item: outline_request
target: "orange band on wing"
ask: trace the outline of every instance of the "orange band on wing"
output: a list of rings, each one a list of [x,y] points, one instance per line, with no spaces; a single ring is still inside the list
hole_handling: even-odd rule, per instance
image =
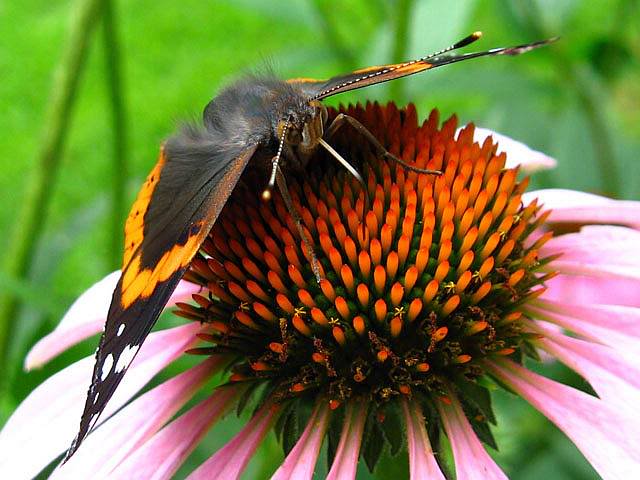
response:
[[[294,78],[286,80],[287,83],[303,83],[301,84],[308,83],[322,83],[326,82],[326,80],[316,79],[314,78],[301,77],[297,78]]]
[[[236,184],[249,160],[258,146],[253,144],[226,166],[222,175],[216,178],[210,194],[201,204],[193,205],[188,217],[192,219],[190,223],[175,225],[160,243],[160,247],[156,244],[154,248],[160,248],[161,257],[152,265],[142,258],[150,240],[158,240],[157,236],[153,239],[145,238],[144,216],[148,209],[165,162],[165,151],[161,150],[159,161],[148,177],[133,207],[125,228],[127,242],[120,294],[120,307],[125,311],[139,299],[146,299],[153,296],[159,284],[182,274],[197,252]]]
[[[142,243],[144,234],[144,217],[147,211],[153,193],[160,178],[161,172],[166,160],[164,147],[161,148],[158,162],[149,174],[138,195],[133,205],[125,224],[125,244],[123,264],[123,269],[125,269]]]
[[[418,73],[429,69],[434,66],[430,63],[423,61],[418,62],[403,66],[400,66],[393,72],[399,74],[406,75]]]
[[[367,67],[355,70],[350,74],[364,74],[379,71],[390,68],[393,68],[398,66],[401,64],[391,64],[387,65],[380,65]]]
[[[169,250],[165,252],[153,269],[146,268],[140,271],[141,253],[137,253],[123,274],[121,302],[122,309],[126,309],[139,298],[147,298],[152,295],[158,284],[165,281],[180,269],[187,266],[199,248],[206,233],[203,222],[195,224],[200,228],[188,237],[185,244],[176,244]]]

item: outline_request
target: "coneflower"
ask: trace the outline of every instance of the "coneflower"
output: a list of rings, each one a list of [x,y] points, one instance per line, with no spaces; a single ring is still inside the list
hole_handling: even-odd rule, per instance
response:
[[[311,479],[323,441],[327,442],[331,464],[328,479],[355,479],[359,458],[373,469],[384,447],[394,453],[407,448],[411,478],[445,478],[446,467],[439,457],[444,431],[454,459],[458,479],[507,478],[483,446],[495,447],[490,426],[495,423],[489,385],[505,387],[534,405],[569,437],[603,478],[632,478],[640,469],[640,424],[634,411],[640,400],[640,231],[640,204],[562,190],[525,192],[528,182],[518,171],[553,165],[553,160],[509,139],[474,129],[472,124],[458,130],[455,116],[440,125],[437,110],[420,126],[415,109],[371,104],[346,110],[379,138],[390,152],[416,167],[443,170],[443,176],[424,175],[378,156],[357,133],[344,129],[332,142],[364,174],[366,190],[319,151],[303,178],[288,178],[293,201],[311,245],[305,243],[279,195],[265,204],[254,187],[262,180],[245,174],[173,298],[177,314],[194,322],[150,335],[110,405],[103,421],[70,461],[51,475],[56,478],[171,478],[202,438],[231,407],[253,408],[251,420],[231,441],[193,472],[189,478],[238,478],[266,434],[274,429],[287,454],[273,479]],[[93,359],[84,359],[51,377],[22,402],[0,435],[0,473],[7,478],[31,478],[63,452],[74,433]],[[36,345],[26,360],[31,369],[101,328],[117,274],[112,274],[79,298],[56,331]],[[542,352],[556,358],[588,380],[597,397],[536,374],[525,367]],[[206,357],[203,362],[127,403],[156,373],[185,352]],[[175,419],[176,412],[215,374],[223,371],[226,379],[205,400]],[[310,265],[315,254],[322,276],[319,283]]]

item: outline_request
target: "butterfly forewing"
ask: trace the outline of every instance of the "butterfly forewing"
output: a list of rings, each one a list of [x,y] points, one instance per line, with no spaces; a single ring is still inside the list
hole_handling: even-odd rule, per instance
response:
[[[556,40],[555,38],[527,44],[503,48],[498,48],[477,52],[462,54],[445,53],[469,44],[479,38],[479,34],[477,33],[469,36],[449,48],[422,58],[401,63],[363,68],[346,74],[333,77],[327,80],[319,80],[303,78],[289,80],[290,83],[297,85],[312,99],[319,100],[341,93],[419,73],[426,70],[478,57],[501,55],[517,55],[536,48],[543,46]]]
[[[336,94],[345,92],[384,82],[423,71],[433,67],[426,62],[414,61],[404,63],[370,67],[354,71],[347,74],[336,76],[326,80],[304,79],[294,79],[289,82],[299,85],[310,97],[317,99],[322,99]]]
[[[172,139],[161,151],[158,163],[149,175],[136,200],[126,223],[124,263],[121,277],[114,292],[107,319],[97,352],[91,385],[88,393],[77,436],[67,454],[67,459],[76,451],[85,437],[94,426],[125,373],[222,209],[255,150],[256,146],[223,150],[209,148],[205,133],[191,130],[188,134]]]

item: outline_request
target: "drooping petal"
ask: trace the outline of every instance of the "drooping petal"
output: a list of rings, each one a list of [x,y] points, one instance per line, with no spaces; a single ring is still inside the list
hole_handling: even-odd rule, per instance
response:
[[[607,279],[616,278],[630,280],[640,283],[640,267],[605,263],[588,264],[581,261],[575,261],[560,259],[551,262],[540,270],[545,271],[557,271],[566,275],[590,276]]]
[[[60,353],[86,338],[100,332],[103,327],[113,292],[120,276],[121,271],[114,271],[93,285],[79,296],[65,314],[60,322],[52,332],[38,341],[27,354],[23,367],[27,370],[39,367]]]
[[[562,253],[561,260],[597,264],[628,266],[640,269],[640,231],[625,227],[615,226],[599,226],[591,225],[583,227],[578,233],[565,234],[557,236],[548,241],[540,250],[541,257]]]
[[[418,402],[414,401],[410,403],[405,400],[402,403],[407,433],[410,474],[410,479],[421,479],[444,480],[445,478],[436,461],[428,436],[425,426],[425,421],[422,411]]]
[[[610,279],[614,278],[633,281],[640,281],[640,231],[625,227],[615,226],[596,226],[592,225],[583,227],[579,232],[561,235],[553,238],[546,242],[539,252],[541,257],[561,254],[561,256],[547,265],[542,269],[558,271],[566,275],[574,275]]]
[[[452,392],[448,396],[450,403],[448,404],[442,401],[438,402],[437,407],[444,425],[453,453],[457,478],[468,480],[491,480],[495,479],[506,480],[506,475],[487,453],[466,417],[458,400]]]
[[[143,445],[137,449],[121,464],[113,471],[109,473],[108,478],[112,480],[120,479],[125,480],[137,479],[152,480],[170,480],[175,473],[198,444],[207,432],[229,409],[233,405],[233,401],[238,392],[236,388],[218,388],[212,395],[165,427]]]
[[[70,479],[85,479],[91,477],[109,476],[109,472],[132,452],[149,439],[186,403],[200,386],[224,365],[224,359],[220,357],[211,357],[199,365],[178,375],[139,397],[103,424],[87,438],[75,455],[61,467],[56,470],[51,478]]]
[[[554,423],[568,436],[601,476],[606,480],[635,478],[640,470],[640,435],[638,435],[640,424],[636,418],[629,417],[597,398],[534,373],[509,360],[502,359],[494,362],[486,362],[487,368],[499,379],[530,403]]]
[[[366,402],[352,401],[347,404],[342,431],[337,451],[330,470],[327,476],[327,480],[353,480],[356,476],[357,466],[364,427],[367,416]]]
[[[309,480],[312,478],[316,463],[325,433],[328,426],[330,416],[330,412],[327,402],[320,400],[317,405],[306,427],[298,441],[286,458],[283,463],[273,475],[271,480],[286,480],[290,479],[305,480]]]
[[[569,367],[578,373],[590,383],[600,398],[619,409],[628,411],[631,416],[640,404],[640,368],[637,363],[630,361],[609,346],[569,337],[554,329],[547,328],[529,322],[530,328],[541,332],[545,336],[535,342],[538,346],[557,358]]]
[[[220,480],[234,480],[239,478],[257,448],[272,425],[278,412],[278,407],[267,405],[257,412],[242,430],[229,442],[199,467],[189,476],[187,480],[208,480],[214,478]]]
[[[588,304],[594,303],[599,304],[622,305],[640,307],[640,282],[634,279],[569,275],[559,275],[545,282],[548,288],[540,298],[555,301],[559,303]]]
[[[522,200],[525,205],[537,197],[546,210],[549,209],[553,211],[547,221],[551,222],[616,224],[626,225],[636,228],[640,228],[640,202],[632,201],[615,200],[588,193],[562,189],[545,189],[523,193]]]
[[[591,304],[587,306],[568,304],[547,300],[537,299],[528,304],[525,308],[528,314],[533,318],[545,320],[572,331],[590,340],[604,344],[640,358],[640,309],[626,306],[613,305]]]
[[[509,137],[491,130],[479,127],[475,127],[473,140],[482,145],[487,137],[492,137],[494,143],[498,143],[498,152],[505,152],[507,156],[505,168],[513,168],[519,165],[524,172],[529,173],[541,170],[556,168],[557,161],[541,152],[532,149],[525,144]]]
[[[72,305],[54,331],[41,339],[34,345],[27,355],[25,361],[25,369],[30,370],[41,366],[67,349],[85,339],[102,331],[113,293],[120,276],[120,271],[115,271],[108,275],[84,292]],[[201,287],[185,281],[181,281],[169,300],[165,308],[172,306],[177,302],[181,302],[191,299],[191,295],[198,292]]]
[[[94,357],[88,357],[73,364],[49,378],[32,392],[20,405],[9,419],[0,433],[0,478],[28,479],[33,477],[68,448],[77,431],[91,377],[94,361]],[[154,333],[148,337],[118,389],[105,410],[102,418],[106,419],[124,404],[154,376],[196,342],[195,334],[202,328],[197,324],[191,323],[183,326]]]

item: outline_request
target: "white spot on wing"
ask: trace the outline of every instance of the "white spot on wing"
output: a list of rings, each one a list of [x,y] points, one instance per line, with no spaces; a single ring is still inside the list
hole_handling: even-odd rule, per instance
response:
[[[113,354],[109,354],[106,358],[102,366],[101,373],[101,381],[103,381],[104,382],[107,377],[112,369],[112,368],[114,364],[114,358]]]
[[[117,372],[121,372],[130,364],[134,357],[140,347],[139,345],[128,345],[123,351],[119,357],[117,363],[115,370]]]
[[[116,336],[120,336],[123,332],[125,328],[125,324],[123,322],[118,328],[116,335]]]

